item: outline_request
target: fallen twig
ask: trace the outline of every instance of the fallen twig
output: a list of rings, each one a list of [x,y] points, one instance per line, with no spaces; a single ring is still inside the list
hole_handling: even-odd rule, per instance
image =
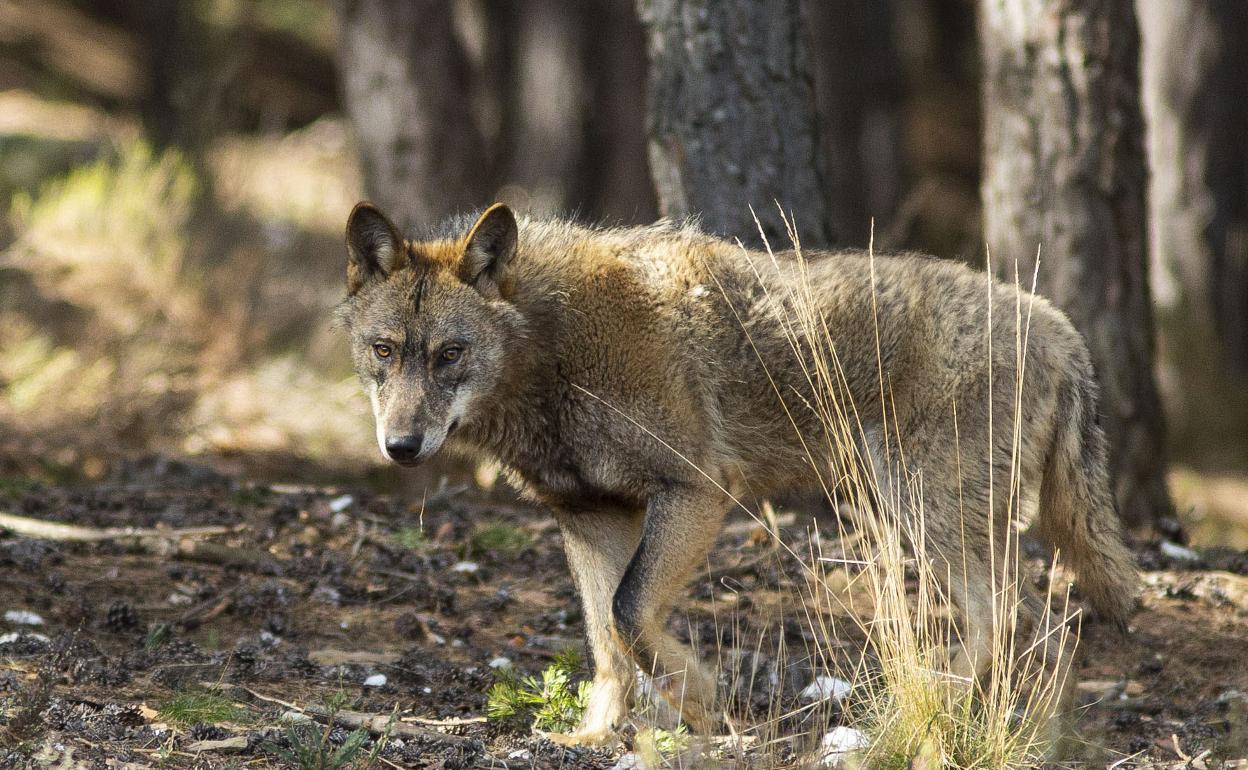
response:
[[[351,729],[364,728],[374,735],[382,735],[388,733],[392,736],[437,740],[464,745],[479,742],[473,738],[446,733],[407,722],[392,719],[390,714],[372,713],[344,710],[331,712],[327,709],[312,705],[302,706],[274,697],[265,695],[246,687],[238,686],[257,700],[275,704],[294,711],[323,719],[329,719],[339,726]]]
[[[0,528],[22,536],[57,541],[95,542],[132,538],[157,538],[168,539],[202,537],[225,534],[235,531],[235,527],[217,526],[191,527],[178,529],[122,527],[97,528],[47,521],[0,512]]]
[[[231,565],[249,567],[264,571],[275,572],[280,568],[282,560],[265,550],[254,548],[235,547],[219,543],[199,541],[189,537],[184,537],[176,541],[176,556],[183,559],[223,565]]]
[[[223,613],[232,605],[238,589],[234,587],[221,594],[199,603],[188,609],[173,622],[184,629],[192,629],[207,621],[211,620]]]
[[[435,719],[416,716],[411,717],[402,717],[399,721],[416,722],[431,726],[452,727],[470,724],[485,723],[488,719],[485,717],[464,717],[444,719]]]
[[[96,528],[41,520],[0,512],[0,528],[27,537],[65,542],[81,542],[130,541],[142,552],[161,557],[175,556],[181,559],[223,565],[234,565],[272,572],[280,569],[281,560],[263,549],[233,546],[200,540],[209,537],[240,532],[246,525],[175,528],[154,528],[120,527]]]

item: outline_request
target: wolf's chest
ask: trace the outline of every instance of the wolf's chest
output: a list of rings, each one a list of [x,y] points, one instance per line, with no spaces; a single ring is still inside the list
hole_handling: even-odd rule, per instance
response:
[[[566,510],[591,510],[607,505],[614,507],[639,508],[644,506],[644,502],[637,494],[626,491],[628,486],[617,483],[596,464],[576,455],[568,446],[555,443],[537,441],[503,458],[509,480],[528,497],[549,506]]]

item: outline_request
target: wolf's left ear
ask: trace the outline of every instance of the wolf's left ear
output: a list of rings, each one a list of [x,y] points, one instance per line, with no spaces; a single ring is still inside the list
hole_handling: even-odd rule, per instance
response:
[[[362,202],[355,206],[349,217],[346,229],[346,242],[348,253],[347,277],[349,294],[353,295],[369,280],[375,277],[385,277],[403,265],[406,258],[403,240],[397,229],[384,214],[370,203]]]
[[[495,203],[479,217],[468,235],[459,270],[460,278],[484,293],[497,295],[499,291],[499,281],[504,269],[516,252],[518,241],[518,228],[514,214],[505,204]]]

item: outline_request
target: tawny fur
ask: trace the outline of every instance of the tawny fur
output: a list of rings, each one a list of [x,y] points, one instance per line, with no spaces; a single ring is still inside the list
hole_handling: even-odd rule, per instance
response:
[[[500,205],[426,240],[404,241],[379,212],[362,204],[348,223],[349,296],[342,309],[359,372],[373,399],[383,453],[395,435],[415,435],[420,460],[442,448],[499,461],[517,489],[549,507],[561,526],[572,574],[580,592],[596,671],[589,709],[574,740],[604,741],[628,714],[635,664],[650,673],[695,729],[715,723],[715,680],[663,628],[670,605],[692,573],[703,568],[732,496],[750,500],[826,485],[847,457],[831,443],[816,405],[833,399],[855,417],[856,457],[886,484],[903,472],[921,479],[926,555],[964,617],[966,674],[981,672],[992,620],[991,562],[1002,563],[1014,499],[1038,499],[1037,527],[1078,572],[1078,587],[1100,613],[1122,623],[1133,607],[1134,561],[1122,542],[1108,484],[1104,438],[1096,422],[1097,390],[1086,345],[1065,316],[1050,303],[950,261],[852,252],[763,255],[681,225],[595,230],[563,221],[518,220]],[[817,354],[837,361],[838,382],[811,381],[810,368]],[[1038,622],[1045,605],[1029,592],[1020,610]],[[811,306],[813,302],[819,334],[794,321]],[[1020,397],[1018,340],[1026,332],[1025,365]],[[1013,456],[1023,490],[1016,498],[1009,489]],[[1022,421],[1015,453],[1015,408]]]

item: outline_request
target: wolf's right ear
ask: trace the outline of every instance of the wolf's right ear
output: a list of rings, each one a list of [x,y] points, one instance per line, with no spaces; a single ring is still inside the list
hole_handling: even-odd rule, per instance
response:
[[[368,202],[360,202],[353,209],[348,220],[346,230],[346,242],[348,253],[347,280],[349,294],[353,295],[368,281],[376,277],[384,277],[403,266],[406,256],[403,240],[397,229],[378,209]]]

